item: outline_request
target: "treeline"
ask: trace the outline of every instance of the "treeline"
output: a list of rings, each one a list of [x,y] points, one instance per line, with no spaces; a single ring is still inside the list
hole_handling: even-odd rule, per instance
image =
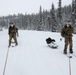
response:
[[[61,0],[59,0],[58,4],[58,8],[56,10],[53,3],[52,4],[51,9],[50,7],[49,11],[42,9],[42,5],[41,7],[40,5],[39,12],[35,14],[36,13],[29,14],[25,13],[25,14],[18,13],[17,15],[13,14],[15,15],[11,15],[0,17],[0,27],[3,27],[8,28],[9,24],[9,22],[13,22],[19,29],[30,30],[34,30],[47,31],[51,31],[55,32],[53,31],[59,32],[61,29],[65,24],[67,20],[71,20],[74,27],[76,30],[76,26],[75,23],[76,25],[75,20],[76,22],[75,18],[76,12],[75,13],[76,9],[75,11],[76,7],[75,9],[76,4],[76,0],[74,0],[71,2],[73,3],[67,6],[62,7],[61,2]]]

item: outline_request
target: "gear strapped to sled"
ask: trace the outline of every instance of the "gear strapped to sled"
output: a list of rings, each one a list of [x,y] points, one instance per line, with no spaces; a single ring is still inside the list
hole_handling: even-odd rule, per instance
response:
[[[51,39],[50,37],[46,39],[46,43],[47,43],[49,47],[53,48],[57,48],[58,46],[56,43],[55,39]]]

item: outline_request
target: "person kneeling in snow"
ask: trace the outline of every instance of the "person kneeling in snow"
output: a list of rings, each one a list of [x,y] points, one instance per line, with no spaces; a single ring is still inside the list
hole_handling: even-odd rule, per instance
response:
[[[57,48],[58,46],[56,43],[55,39],[51,39],[50,37],[46,39],[46,41],[49,47],[53,48]]]

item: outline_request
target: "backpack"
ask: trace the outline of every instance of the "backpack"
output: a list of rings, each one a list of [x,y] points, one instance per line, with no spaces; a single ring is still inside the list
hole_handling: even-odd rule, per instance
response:
[[[56,41],[54,40],[56,39],[51,39],[50,37],[46,39],[46,43],[49,44]]]

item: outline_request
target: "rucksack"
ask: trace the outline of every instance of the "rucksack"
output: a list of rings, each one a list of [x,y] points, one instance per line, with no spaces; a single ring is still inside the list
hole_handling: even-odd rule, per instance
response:
[[[46,39],[46,43],[49,44],[52,42],[55,42],[55,39],[51,39],[50,37]]]

